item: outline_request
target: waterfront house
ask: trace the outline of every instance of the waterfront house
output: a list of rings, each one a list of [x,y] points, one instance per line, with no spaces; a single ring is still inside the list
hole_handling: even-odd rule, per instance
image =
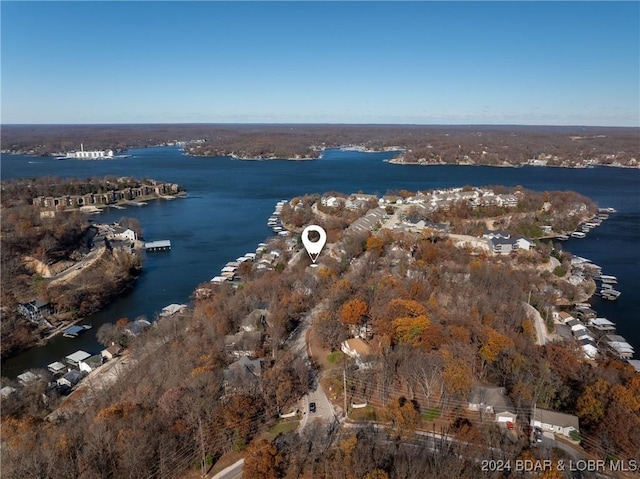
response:
[[[101,351],[101,355],[105,360],[109,360],[120,355],[121,354],[123,349],[121,346],[115,344]]]
[[[114,233],[113,235],[114,239],[126,241],[133,241],[137,240],[136,232],[129,228],[118,227],[114,229]]]
[[[72,354],[67,356],[66,357],[65,359],[67,363],[71,365],[71,366],[78,367],[80,361],[82,361],[92,356],[91,355],[91,354],[81,350],[79,350]]]
[[[574,335],[579,332],[582,331],[586,331],[586,326],[579,321],[575,319],[568,320],[565,324],[570,327],[571,330]]]
[[[169,305],[162,308],[162,312],[158,315],[161,317],[167,317],[172,316],[180,312],[181,312],[187,308],[187,304],[178,304],[174,303]]]
[[[23,303],[18,305],[18,311],[30,321],[38,324],[48,317],[51,313],[50,303],[39,299],[35,299],[27,303]]]
[[[532,412],[531,425],[534,427],[538,427],[544,430],[551,431],[569,437],[572,431],[579,432],[579,420],[577,416],[536,408]]]
[[[124,332],[132,336],[138,336],[151,326],[150,322],[144,319],[139,319],[132,322],[127,323],[125,327]]]
[[[75,369],[68,371],[67,373],[57,380],[58,386],[65,386],[69,388],[75,387],[80,381],[84,375],[82,371]]]
[[[468,410],[477,411],[484,413],[493,414],[495,422],[515,422],[517,416],[510,400],[505,394],[505,390],[503,387],[483,386],[474,386],[469,397],[468,404]]]
[[[97,354],[79,362],[79,367],[80,371],[83,371],[88,373],[100,367],[103,363],[103,359],[101,354]]]
[[[578,339],[579,343],[582,350],[585,356],[589,359],[595,359],[598,353],[598,349],[592,337],[582,337]]]
[[[53,363],[52,363],[47,366],[47,368],[52,374],[56,375],[61,374],[65,372],[67,372],[68,368],[61,362],[57,361]]]

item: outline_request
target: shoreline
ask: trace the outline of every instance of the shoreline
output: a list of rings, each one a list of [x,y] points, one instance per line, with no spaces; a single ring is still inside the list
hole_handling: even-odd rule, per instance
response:
[[[409,162],[396,158],[386,161],[386,163],[403,166],[464,166],[485,167],[508,168],[521,168],[525,167],[548,168],[579,169],[594,169],[600,167],[604,167],[630,169],[640,169],[640,164],[635,166],[616,164],[605,164],[583,165],[568,166],[564,165],[539,165],[526,163],[513,165],[514,164],[495,164],[463,163],[441,162],[436,163],[432,162]]]

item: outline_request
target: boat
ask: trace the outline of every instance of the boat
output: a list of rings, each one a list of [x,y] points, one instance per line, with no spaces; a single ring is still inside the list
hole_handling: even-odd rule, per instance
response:
[[[569,237],[568,235],[560,234],[561,235],[557,235],[556,238],[557,239],[561,241],[565,241],[569,239]]]
[[[599,213],[604,213],[608,214],[617,213],[617,212],[618,211],[611,207],[607,207],[603,208],[599,208]]]
[[[88,330],[92,329],[92,325],[88,324],[85,324],[81,326],[86,330]]]
[[[569,235],[573,238],[577,238],[581,239],[586,237],[586,233],[584,232],[580,232],[576,231],[570,234],[572,235]]]

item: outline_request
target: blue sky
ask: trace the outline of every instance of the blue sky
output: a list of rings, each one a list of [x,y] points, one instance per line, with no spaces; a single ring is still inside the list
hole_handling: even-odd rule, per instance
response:
[[[1,122],[8,123],[172,123],[176,122],[502,124],[640,126],[640,2],[88,2],[15,2],[1,1]]]

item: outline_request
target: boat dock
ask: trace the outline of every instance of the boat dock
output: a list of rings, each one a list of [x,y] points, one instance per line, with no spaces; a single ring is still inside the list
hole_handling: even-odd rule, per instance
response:
[[[156,240],[158,241],[145,242],[144,246],[145,250],[150,252],[157,251],[166,251],[171,249],[171,244],[170,240]]]

